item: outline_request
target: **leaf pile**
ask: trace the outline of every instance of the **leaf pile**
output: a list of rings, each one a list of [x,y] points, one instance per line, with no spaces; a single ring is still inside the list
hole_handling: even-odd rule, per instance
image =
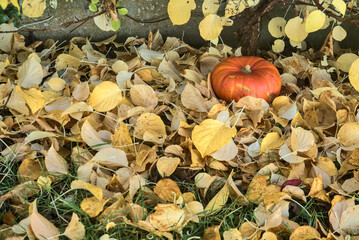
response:
[[[215,47],[192,48],[177,38],[169,37],[164,41],[160,33],[156,32],[145,39],[128,38],[125,43],[117,43],[114,37],[101,42],[90,43],[88,39],[74,37],[68,45],[58,45],[52,39],[25,46],[24,37],[18,34],[2,34],[0,42],[0,101],[1,173],[0,204],[2,211],[1,239],[8,237],[12,239],[58,239],[65,236],[71,239],[85,239],[86,234],[101,233],[98,239],[114,239],[120,227],[140,229],[145,233],[168,239],[185,239],[191,237],[206,239],[311,239],[315,238],[342,239],[349,236],[359,237],[359,205],[355,198],[359,190],[359,133],[358,92],[353,88],[358,86],[358,55],[338,49],[335,56],[323,59],[312,49],[285,57],[264,51],[262,56],[273,62],[282,73],[282,93],[270,104],[261,99],[245,97],[228,105],[216,98],[207,83],[208,74],[223,58],[240,55],[240,50],[221,44]],[[84,229],[95,225],[91,233]],[[348,70],[351,84],[347,81]]]

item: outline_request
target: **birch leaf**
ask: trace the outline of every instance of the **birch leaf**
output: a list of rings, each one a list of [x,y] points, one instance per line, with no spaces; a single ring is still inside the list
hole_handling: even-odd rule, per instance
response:
[[[184,0],[170,0],[168,4],[167,10],[168,12],[169,17],[172,22],[173,25],[182,25],[186,23],[187,23],[191,16],[191,11],[195,9],[196,8],[196,4],[194,0],[182,1]]]
[[[194,144],[199,152],[201,153],[202,157],[204,157],[214,152],[227,144],[231,141],[231,138],[235,136],[237,131],[234,127],[230,128],[224,123],[220,121],[211,119],[206,119],[199,125],[195,126],[192,132],[192,139]]]
[[[122,94],[121,90],[118,85],[114,83],[109,81],[105,81],[96,86],[91,94],[89,99],[88,101],[89,105],[93,107],[96,111],[102,112],[106,112],[111,110],[116,107],[119,102],[120,102],[122,98]]]
[[[85,238],[85,228],[83,224],[81,222],[77,214],[75,213],[73,213],[72,218],[70,222],[66,228],[64,233],[62,234],[64,235],[70,239],[73,240],[81,240]]]

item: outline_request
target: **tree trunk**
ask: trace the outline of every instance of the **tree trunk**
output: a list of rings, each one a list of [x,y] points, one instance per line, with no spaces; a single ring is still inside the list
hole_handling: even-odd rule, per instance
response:
[[[259,39],[261,32],[261,27],[260,25],[262,16],[267,13],[271,10],[273,6],[277,4],[281,0],[261,0],[255,7],[249,8],[244,12],[243,17],[241,17],[241,21],[244,21],[245,25],[238,30],[239,41],[237,42],[239,43],[238,47],[242,47],[242,54],[245,56],[253,56],[257,55],[257,51],[258,47]]]

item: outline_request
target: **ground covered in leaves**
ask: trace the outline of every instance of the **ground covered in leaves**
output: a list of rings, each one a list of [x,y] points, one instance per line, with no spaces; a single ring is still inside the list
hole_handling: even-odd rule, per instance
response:
[[[285,56],[262,51],[261,56],[274,63],[281,73],[282,93],[271,103],[252,97],[245,97],[236,102],[226,103],[215,97],[207,83],[208,74],[223,58],[241,55],[240,49],[233,49],[223,44],[195,49],[176,38],[170,37],[164,40],[158,31],[145,39],[128,38],[124,44],[114,42],[115,37],[102,42],[91,43],[85,38],[73,38],[68,45],[49,40],[25,46],[24,39],[20,34],[5,34],[0,43],[0,153],[0,239],[226,239],[354,239],[359,237],[358,205],[359,177],[359,115],[357,110],[359,95],[348,81],[348,69],[359,56],[334,46],[328,41],[326,50],[336,55],[327,57],[310,49]]]

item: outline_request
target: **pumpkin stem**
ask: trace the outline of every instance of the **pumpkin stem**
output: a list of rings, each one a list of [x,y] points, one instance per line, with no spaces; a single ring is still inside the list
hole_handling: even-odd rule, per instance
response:
[[[247,73],[251,73],[252,71],[249,65],[247,65],[241,69],[242,72]]]

